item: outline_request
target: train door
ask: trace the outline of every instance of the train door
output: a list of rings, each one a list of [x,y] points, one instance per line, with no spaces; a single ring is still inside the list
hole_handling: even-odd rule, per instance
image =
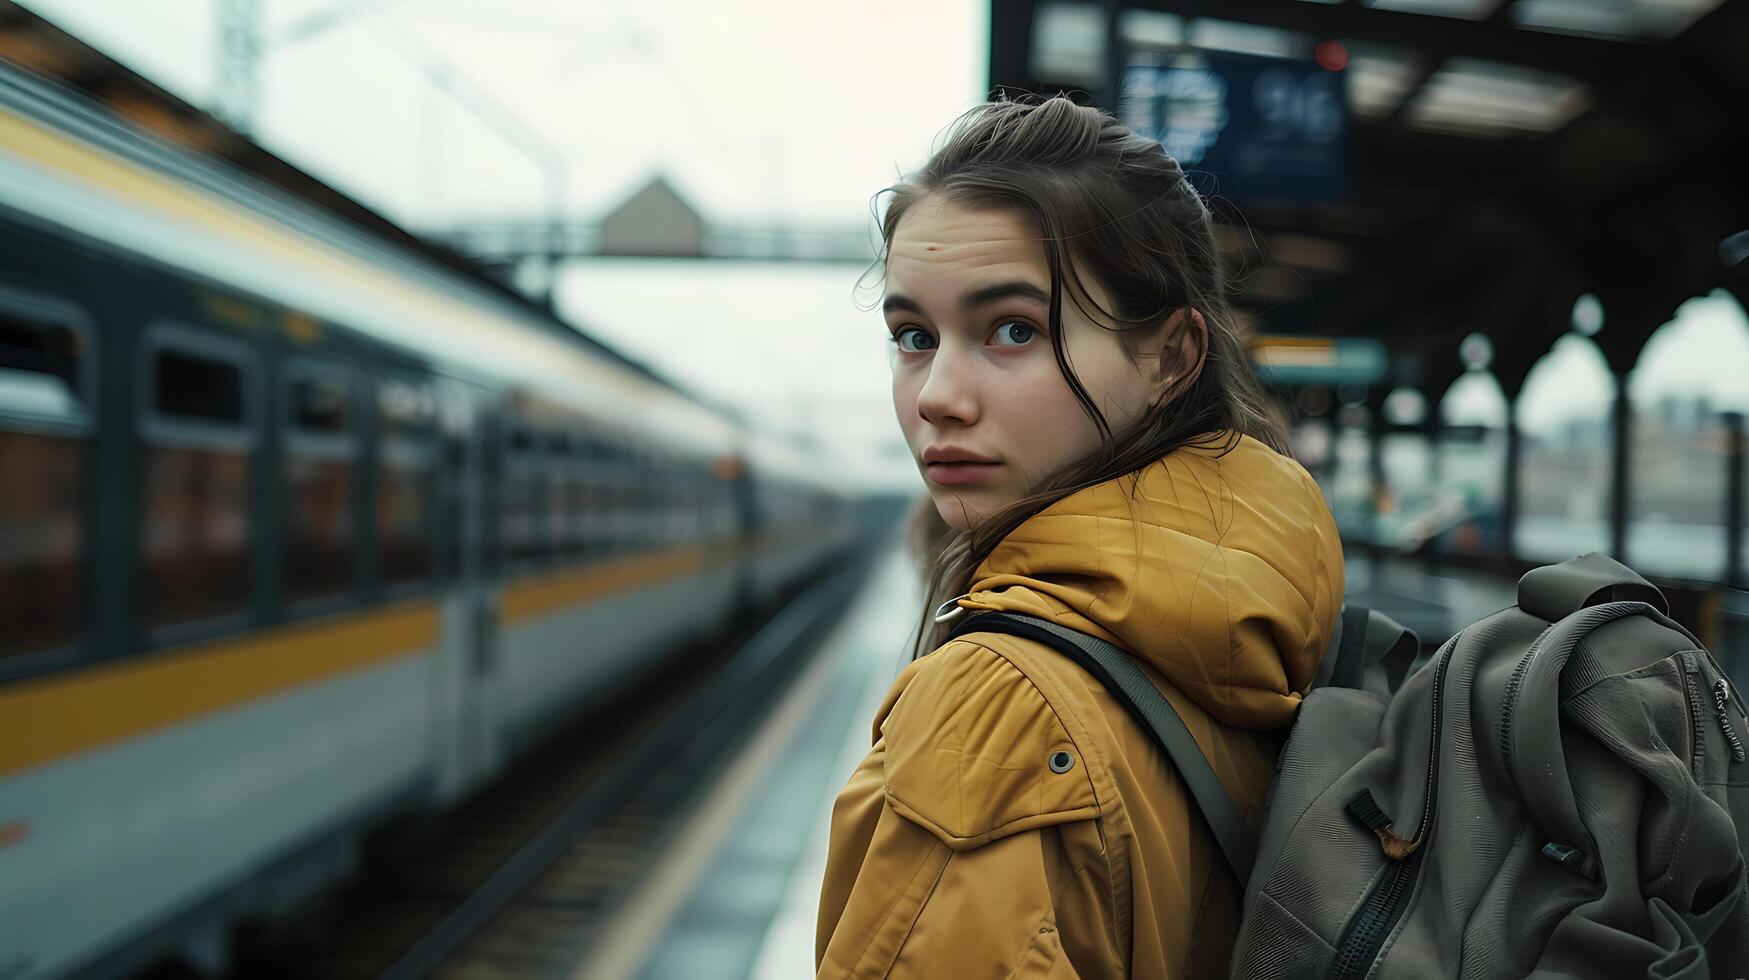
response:
[[[465,383],[447,380],[439,393],[443,406],[438,486],[442,488],[442,534],[449,540],[451,586],[443,598],[443,642],[437,681],[438,793],[447,799],[461,794],[497,769],[501,755],[497,637],[497,593],[494,554],[495,511],[496,425],[490,394]]]

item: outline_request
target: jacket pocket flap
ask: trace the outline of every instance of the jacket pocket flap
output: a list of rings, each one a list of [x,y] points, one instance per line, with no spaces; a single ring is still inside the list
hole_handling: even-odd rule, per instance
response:
[[[882,725],[886,737],[885,794],[896,812],[926,829],[954,850],[966,850],[1018,832],[1100,815],[1086,760],[1046,698],[1013,663],[979,644],[958,641],[936,652],[906,688]]]

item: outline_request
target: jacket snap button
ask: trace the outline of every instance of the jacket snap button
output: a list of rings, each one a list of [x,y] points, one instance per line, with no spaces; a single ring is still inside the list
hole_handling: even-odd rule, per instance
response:
[[[1074,765],[1074,756],[1066,751],[1059,751],[1049,756],[1048,765],[1052,771],[1059,774],[1068,772]]]

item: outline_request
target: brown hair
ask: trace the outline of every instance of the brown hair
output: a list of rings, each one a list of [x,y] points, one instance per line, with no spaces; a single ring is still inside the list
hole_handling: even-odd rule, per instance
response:
[[[968,589],[971,574],[1006,536],[1028,518],[1070,493],[1138,471],[1183,446],[1200,445],[1226,452],[1242,433],[1286,453],[1286,434],[1273,406],[1252,371],[1227,302],[1227,274],[1215,242],[1210,211],[1181,168],[1157,142],[1133,134],[1108,114],[1059,96],[1041,101],[986,103],[965,114],[950,128],[945,142],[920,172],[894,186],[882,224],[883,258],[904,215],[924,197],[937,194],[960,206],[1014,209],[1039,230],[1052,278],[1048,331],[1062,375],[1103,438],[1099,450],[1040,481],[1030,494],[986,517],[970,530],[940,534],[927,567],[927,597],[913,657],[936,648],[946,629],[931,620],[936,606]],[[1157,328],[1180,308],[1200,311],[1207,325],[1207,356],[1189,385],[1120,432],[1114,432],[1069,365],[1062,345],[1061,302],[1065,291],[1090,318],[1123,332]],[[1103,287],[1113,309],[1098,308],[1085,284],[1089,275]],[[940,521],[932,512],[918,519]]]

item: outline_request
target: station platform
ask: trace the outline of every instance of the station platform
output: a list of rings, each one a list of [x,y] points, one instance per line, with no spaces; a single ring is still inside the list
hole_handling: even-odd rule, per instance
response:
[[[870,723],[882,697],[909,657],[906,643],[922,604],[920,583],[900,548],[884,552],[854,603],[748,745],[726,767],[674,838],[675,843],[618,913],[572,976],[594,980],[811,977],[813,973],[814,924],[833,799],[869,746]]]
[[[592,980],[670,980],[712,978],[787,980],[812,976],[817,900],[825,865],[832,800],[870,745],[870,724],[881,699],[908,658],[906,644],[922,603],[920,584],[899,548],[885,552],[850,609],[753,739],[723,771],[674,838],[674,844],[602,933],[603,938],[571,975]],[[1350,599],[1378,605],[1425,628],[1466,624],[1514,602],[1514,585],[1465,572],[1431,573],[1412,560],[1350,558],[1347,570]]]

